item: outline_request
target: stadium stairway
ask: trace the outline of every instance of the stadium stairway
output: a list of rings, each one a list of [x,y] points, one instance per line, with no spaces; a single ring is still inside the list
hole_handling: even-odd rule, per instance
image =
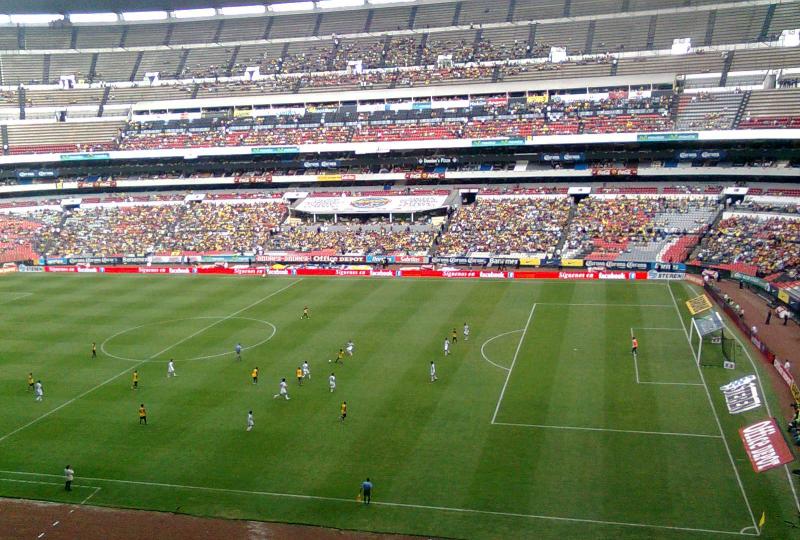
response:
[[[730,70],[733,63],[735,51],[726,51],[725,59],[723,64],[723,68],[718,86],[721,87],[725,87],[727,82],[728,74]]]
[[[776,4],[770,4],[768,7],[763,24],[761,30],[757,39],[761,42],[766,41],[769,34],[769,30],[776,10]]]
[[[567,236],[566,232],[570,230],[571,224],[574,218],[577,211],[577,205],[573,204],[570,208],[568,215],[567,220],[562,230],[563,231],[558,243],[555,248],[555,253],[562,253],[563,247],[567,240]]]
[[[102,117],[104,112],[104,108],[109,98],[111,87],[107,86],[104,90],[98,109],[97,117]]]
[[[751,91],[745,91],[741,102],[738,110],[734,119],[733,126],[731,126],[735,129],[737,129],[743,117],[749,103],[751,95]]]

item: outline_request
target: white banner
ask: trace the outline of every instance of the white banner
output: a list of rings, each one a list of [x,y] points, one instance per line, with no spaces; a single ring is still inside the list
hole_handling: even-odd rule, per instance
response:
[[[318,214],[391,213],[408,213],[426,211],[444,207],[448,195],[431,195],[427,196],[377,196],[355,197],[308,197],[298,204],[295,211]]]

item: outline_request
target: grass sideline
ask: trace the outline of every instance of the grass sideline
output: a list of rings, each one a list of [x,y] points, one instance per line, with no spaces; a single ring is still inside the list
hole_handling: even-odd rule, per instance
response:
[[[80,503],[88,491],[63,492],[57,479],[67,462],[77,470],[76,485],[94,486],[91,504],[182,512],[198,515],[294,522],[342,528],[468,538],[578,537],[686,538],[754,535],[756,518],[766,511],[765,538],[784,538],[791,534],[782,521],[797,521],[794,498],[784,468],[755,475],[744,452],[736,429],[767,417],[765,408],[732,417],[717,387],[754,370],[748,362],[740,362],[736,371],[697,367],[683,330],[689,318],[682,301],[694,294],[684,284],[342,279],[264,279],[204,277],[11,275],[0,280],[0,297],[9,298],[0,316],[0,404],[7,413],[0,418],[0,495]],[[375,507],[365,508],[355,502],[359,482],[368,475],[375,483]],[[327,363],[350,337],[356,342],[356,355],[342,366]],[[24,381],[29,370],[45,384],[45,402],[36,404]],[[293,371],[304,359],[311,363],[312,379],[298,388]],[[281,376],[288,380],[292,401],[273,400]],[[460,340],[444,358],[442,341],[455,326]],[[136,408],[141,401],[148,407],[148,426],[138,426]],[[175,357],[178,377],[167,380],[165,361]],[[232,353],[236,341],[251,347],[237,363]],[[129,377],[134,368],[141,372],[140,390],[132,391]],[[337,392],[329,393],[326,378],[332,369],[337,373]],[[256,430],[245,433],[246,412],[255,411]],[[640,339],[636,363],[630,353],[631,331]],[[428,383],[429,360],[436,361],[439,381]],[[337,420],[342,399],[350,405],[345,425]],[[97,360],[90,359],[91,341],[103,346]],[[460,328],[466,320],[473,329],[465,343]],[[253,385],[248,374],[258,365],[259,385]],[[299,319],[304,305],[311,307],[311,320]],[[765,385],[768,403],[777,411],[773,392]]]

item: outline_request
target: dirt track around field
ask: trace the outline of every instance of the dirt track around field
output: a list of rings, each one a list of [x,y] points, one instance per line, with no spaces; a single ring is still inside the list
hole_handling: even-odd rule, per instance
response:
[[[0,499],[0,538],[7,540],[136,540],[194,539],[201,540],[292,540],[413,540],[421,537],[366,533],[299,525],[203,518],[167,513],[117,509],[8,499]]]
[[[766,315],[769,309],[765,301],[761,297],[745,288],[739,290],[737,282],[723,281],[717,284],[722,291],[727,294],[744,309],[744,320],[748,328],[755,325],[758,330],[758,334],[783,363],[786,359],[790,360],[792,373],[796,380],[800,379],[800,330],[795,322],[789,322],[786,326],[773,314],[770,324],[765,325]],[[774,369],[769,368],[771,384],[781,399],[780,407],[782,416],[779,420],[788,420],[792,415],[790,404],[793,400],[787,386]],[[754,353],[753,361],[763,361],[763,356]]]

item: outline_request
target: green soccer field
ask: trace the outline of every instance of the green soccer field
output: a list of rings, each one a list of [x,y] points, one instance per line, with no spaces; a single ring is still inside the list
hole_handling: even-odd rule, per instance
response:
[[[198,515],[314,524],[339,528],[464,538],[707,538],[756,534],[755,524],[765,510],[764,538],[791,538],[784,520],[796,520],[796,500],[786,468],[755,474],[738,437],[738,428],[780,413],[760,360],[739,362],[736,371],[697,367],[685,333],[689,318],[683,302],[694,293],[687,284],[656,282],[541,282],[294,278],[17,275],[0,279],[0,496],[181,512]],[[735,416],[728,414],[719,386],[754,371],[763,375],[768,407]],[[358,485],[367,475],[375,482],[373,506],[357,504]],[[327,363],[351,337],[356,354],[339,365]],[[30,372],[44,384],[44,400],[36,403],[25,379]],[[75,490],[64,492],[60,475],[68,462],[76,471]],[[293,372],[306,359],[313,376],[299,388]],[[445,358],[442,343],[455,326],[460,338]],[[291,400],[274,399],[281,377],[287,378]],[[641,342],[637,361],[630,354],[631,333]],[[148,426],[138,425],[138,404],[148,409]],[[166,361],[174,357],[177,377],[166,378]],[[349,406],[346,422],[339,422],[339,405],[345,399]],[[255,430],[245,431],[247,410],[254,410]],[[439,381],[429,382],[429,361],[435,360]],[[232,352],[237,341],[246,348],[239,363]],[[327,376],[336,371],[337,391],[329,392]],[[130,388],[133,369],[140,373],[140,389]],[[465,321],[473,329],[466,343],[460,332]],[[251,383],[250,370],[260,367],[259,384]],[[310,306],[311,319],[301,320],[303,305]],[[91,359],[91,342],[98,342],[98,359]]]

